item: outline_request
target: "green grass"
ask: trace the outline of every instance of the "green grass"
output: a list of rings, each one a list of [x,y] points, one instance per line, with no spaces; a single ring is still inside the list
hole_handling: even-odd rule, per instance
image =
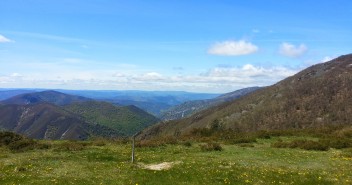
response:
[[[0,148],[0,184],[82,184],[86,185],[93,184],[131,184],[135,185],[156,184],[276,184],[352,184],[352,166],[351,149],[320,151],[309,151],[300,149],[282,148],[274,148],[270,145],[278,141],[277,136],[270,139],[257,139],[256,143],[252,143],[253,147],[245,147],[238,144],[222,144],[223,151],[202,151],[200,145],[205,143],[192,143],[187,145],[183,143],[158,147],[142,147],[136,148],[136,164],[130,164],[130,157],[131,149],[130,144],[125,144],[118,142],[106,141],[103,145],[88,141],[84,142],[74,143],[72,147],[67,146],[71,144],[66,141],[40,141],[51,144],[50,149],[45,149],[14,153],[5,147]],[[157,164],[164,162],[180,162],[168,170],[156,171],[141,168],[139,164]],[[297,139],[296,137],[280,137],[285,141],[291,141]],[[84,147],[77,147],[80,143]],[[350,152],[346,156],[345,152]]]

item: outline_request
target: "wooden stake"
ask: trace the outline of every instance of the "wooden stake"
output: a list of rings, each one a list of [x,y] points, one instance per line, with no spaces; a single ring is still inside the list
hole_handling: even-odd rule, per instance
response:
[[[135,147],[135,138],[133,135],[132,140],[132,163],[134,163],[135,153],[134,155]]]
[[[132,161],[130,162],[134,163],[135,159],[135,137],[141,133],[141,131],[138,132],[132,136]]]

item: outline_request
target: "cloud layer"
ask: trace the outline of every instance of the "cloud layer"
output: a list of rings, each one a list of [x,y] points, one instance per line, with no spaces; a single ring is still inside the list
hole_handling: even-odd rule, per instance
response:
[[[292,44],[284,42],[280,45],[279,52],[280,54],[285,56],[294,58],[299,57],[305,54],[308,49],[304,44],[300,44],[299,46],[296,46]]]
[[[226,41],[217,43],[212,46],[208,51],[209,54],[216,55],[229,56],[233,56],[246,55],[254,53],[257,51],[258,51],[258,47],[255,45],[249,42],[242,40],[238,40],[240,41]]]
[[[2,35],[0,35],[0,43],[2,43],[13,42],[11,40]]]
[[[200,92],[221,92],[219,93],[229,92],[234,90],[251,86],[265,86],[270,85],[296,73],[297,70],[281,67],[274,67],[266,68],[249,64],[238,67],[215,67],[198,74],[186,74],[182,75],[178,74],[172,75],[164,74],[153,71],[131,71],[127,72],[123,70],[113,70],[75,71],[67,69],[58,70],[61,72],[47,70],[47,73],[24,74],[20,73],[13,73],[0,76],[0,84],[4,87],[16,87],[29,88],[33,87],[40,88],[54,88],[77,89],[128,89],[151,90],[178,90]]]

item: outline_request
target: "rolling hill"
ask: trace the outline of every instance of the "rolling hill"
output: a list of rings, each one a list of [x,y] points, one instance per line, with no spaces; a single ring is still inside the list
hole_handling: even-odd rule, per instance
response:
[[[17,95],[8,99],[1,101],[0,114],[0,129],[13,131],[24,134],[32,138],[43,139],[86,139],[91,136],[112,137],[131,135],[157,122],[158,119],[144,111],[134,106],[116,106],[108,102],[94,101],[91,99],[79,96],[67,94],[55,91],[42,91]]]
[[[59,107],[48,103],[35,103],[37,104],[19,105],[12,104],[8,105],[0,105],[0,128],[3,130],[7,130],[26,135],[31,138],[40,139],[56,139],[83,140],[91,136],[100,136],[113,137],[122,136],[123,134],[119,132],[100,125],[90,124],[86,122],[78,116]]]
[[[128,135],[132,135],[136,132],[140,131],[145,128],[149,126],[158,122],[159,120],[155,117],[140,109],[134,106],[116,106],[112,104],[107,102],[91,101],[75,103],[64,106],[64,108],[69,111],[82,116],[87,122],[94,123],[106,126],[115,130],[118,130]]]
[[[235,100],[197,113],[188,118],[177,121],[164,122],[146,129],[142,135],[142,138],[146,138],[161,135],[171,135],[177,132],[188,133],[195,128],[211,128],[215,123],[218,127],[231,129],[240,132],[245,132],[263,130],[277,130],[294,129],[317,128],[332,125],[352,126],[352,122],[352,54],[348,54],[337,58],[331,61],[325,63],[314,65],[306,69],[271,86],[256,91],[248,95]]]
[[[165,121],[171,120],[175,120],[184,118],[203,110],[210,108],[225,102],[231,101],[254,91],[260,89],[260,87],[249,87],[232,92],[224,94],[212,99],[198,100],[188,101],[183,103],[179,105],[174,106],[163,112],[161,119]]]

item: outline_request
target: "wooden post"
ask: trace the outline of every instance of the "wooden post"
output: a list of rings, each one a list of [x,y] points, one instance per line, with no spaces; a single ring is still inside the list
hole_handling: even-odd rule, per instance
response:
[[[132,161],[130,162],[134,163],[135,157],[135,137],[141,133],[141,131],[138,132],[132,136]]]
[[[132,163],[134,163],[135,153],[134,155],[135,147],[135,138],[136,137],[132,136]]]

